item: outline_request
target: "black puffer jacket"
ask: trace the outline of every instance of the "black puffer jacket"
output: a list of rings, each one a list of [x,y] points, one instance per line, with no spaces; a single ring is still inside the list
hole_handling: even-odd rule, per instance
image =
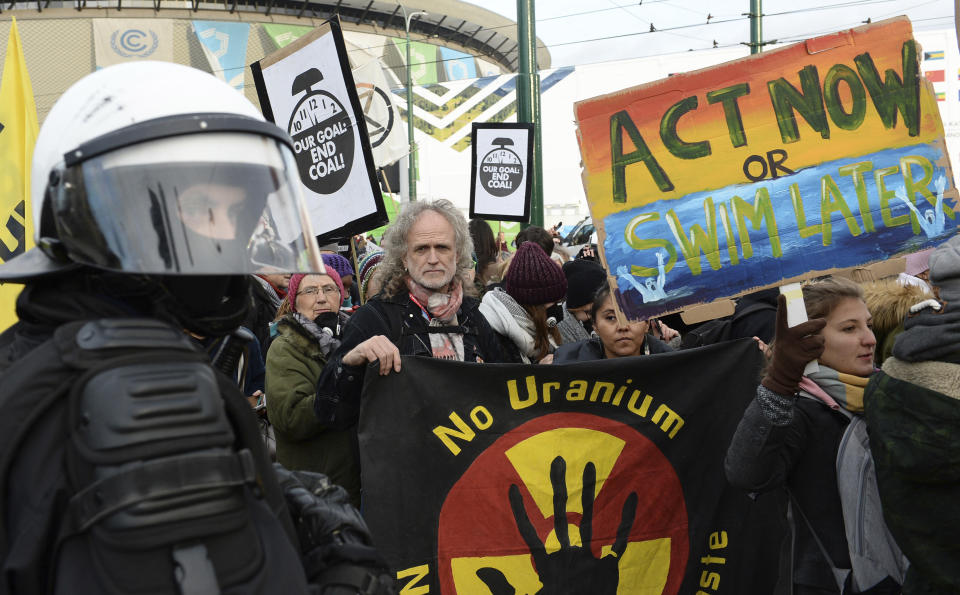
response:
[[[760,386],[757,398],[749,404],[728,449],[725,461],[726,476],[733,486],[757,492],[769,492],[787,487],[793,495],[802,515],[795,513],[794,518],[797,533],[793,553],[793,583],[822,590],[828,593],[838,593],[835,577],[804,520],[804,515],[830,555],[832,564],[836,568],[851,568],[835,469],[835,462],[840,441],[849,422],[847,417],[812,398],[779,396]]]
[[[560,345],[555,352],[553,363],[558,364],[605,359],[603,347],[599,338],[593,338],[587,340]],[[648,334],[644,344],[644,354],[654,354],[674,351],[670,346]]]
[[[341,345],[324,368],[318,383],[315,414],[326,427],[345,428],[356,424],[359,418],[360,398],[366,367],[344,365],[341,360],[345,354],[364,341],[378,335],[386,336],[397,346],[401,355],[410,355],[432,357],[427,321],[418,305],[411,300],[407,292],[394,296],[377,295],[353,314],[343,331]],[[468,362],[498,363],[503,361],[497,336],[478,309],[479,301],[465,295],[457,317],[464,339],[464,359]]]

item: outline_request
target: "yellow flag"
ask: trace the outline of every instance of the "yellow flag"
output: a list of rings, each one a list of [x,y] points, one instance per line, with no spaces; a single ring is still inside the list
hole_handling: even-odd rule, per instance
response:
[[[38,120],[32,87],[26,66],[15,17],[11,25],[0,85],[0,262],[4,262],[24,252],[33,246],[33,229],[30,199],[30,172],[34,146],[38,132]],[[0,284],[0,332],[16,322],[15,302],[22,286],[18,284]]]

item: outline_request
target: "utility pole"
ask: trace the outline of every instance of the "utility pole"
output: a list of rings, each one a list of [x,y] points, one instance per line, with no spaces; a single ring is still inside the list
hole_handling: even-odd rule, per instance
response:
[[[750,35],[751,33],[750,50],[751,54],[761,53],[763,44],[762,37],[762,0],[750,0]]]
[[[534,138],[533,161],[529,169],[532,176],[530,225],[543,226],[542,153],[541,137],[540,80],[537,63],[534,0],[517,0],[517,13],[519,70],[517,80],[518,122],[534,123]]]
[[[411,72],[411,57],[410,22],[413,17],[427,15],[427,11],[416,11],[408,14],[404,6],[400,5],[404,16],[406,40],[406,93],[407,109],[408,143],[409,150],[408,157],[408,201],[413,202],[417,200],[417,192],[418,162],[417,147],[414,137],[413,92],[413,84]]]

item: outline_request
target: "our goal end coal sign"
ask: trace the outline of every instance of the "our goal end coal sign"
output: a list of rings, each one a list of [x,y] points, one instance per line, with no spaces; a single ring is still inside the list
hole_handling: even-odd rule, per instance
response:
[[[470,217],[508,221],[530,222],[531,172],[533,145],[533,123],[472,123],[472,167],[470,209]]]

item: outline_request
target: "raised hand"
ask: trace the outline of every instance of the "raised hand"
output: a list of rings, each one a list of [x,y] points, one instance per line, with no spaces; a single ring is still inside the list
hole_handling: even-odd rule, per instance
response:
[[[554,497],[554,530],[561,549],[552,553],[548,553],[528,517],[519,488],[515,483],[509,490],[509,499],[520,533],[531,552],[534,564],[543,587],[539,592],[543,594],[616,594],[619,581],[619,560],[626,549],[628,539],[636,515],[638,498],[635,491],[626,498],[611,555],[599,559],[594,556],[591,548],[593,516],[596,484],[596,470],[592,462],[586,465],[583,474],[582,507],[583,513],[579,529],[582,546],[571,545],[568,528],[567,511],[566,461],[559,456],[552,461],[550,474]],[[499,595],[505,591],[491,589],[491,593]],[[483,580],[491,588],[491,581]]]
[[[787,326],[786,296],[779,295],[773,353],[765,376],[761,382],[766,388],[780,395],[791,396],[796,393],[807,363],[820,357],[823,352],[825,339],[821,333],[827,322],[822,318],[812,319],[792,327]]]

